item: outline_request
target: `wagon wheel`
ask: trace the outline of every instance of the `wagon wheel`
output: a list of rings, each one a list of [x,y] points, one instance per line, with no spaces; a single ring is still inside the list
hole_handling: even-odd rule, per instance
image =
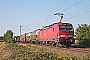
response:
[[[55,47],[58,47],[58,43],[55,43]]]
[[[56,43],[52,42],[51,46],[55,46],[55,44]]]
[[[32,44],[33,43],[31,39],[30,43]]]
[[[36,40],[36,44],[38,44],[38,40]]]

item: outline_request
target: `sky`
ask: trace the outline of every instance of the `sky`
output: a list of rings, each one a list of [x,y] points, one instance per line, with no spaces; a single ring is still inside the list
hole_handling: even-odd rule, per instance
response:
[[[4,32],[5,34],[7,30],[12,30],[14,33],[14,35],[20,35],[20,24],[22,27],[21,26],[22,31],[21,29],[21,34],[22,34],[33,31],[39,28],[43,28],[41,27],[44,26],[49,25],[54,23],[59,22],[60,18],[60,16],[53,15],[56,13],[63,13],[64,15],[64,19],[63,17],[62,22],[68,22],[73,24],[75,30],[78,26],[78,24],[86,24],[90,25],[90,0],[0,0],[0,36],[3,36]]]

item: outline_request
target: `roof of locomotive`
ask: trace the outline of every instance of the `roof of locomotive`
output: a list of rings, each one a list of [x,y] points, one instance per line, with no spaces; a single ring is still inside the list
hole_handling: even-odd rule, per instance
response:
[[[60,22],[56,23],[60,25],[66,25],[64,24],[69,25],[73,25],[70,23],[65,23],[67,22],[64,23]]]
[[[56,24],[62,25],[66,24],[67,25],[73,25],[71,23],[67,23],[57,22],[59,23],[54,23],[50,25],[46,26],[45,26],[40,30],[44,30],[49,28]]]

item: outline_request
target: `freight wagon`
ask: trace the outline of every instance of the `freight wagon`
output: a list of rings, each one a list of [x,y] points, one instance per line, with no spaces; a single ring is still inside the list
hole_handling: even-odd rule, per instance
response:
[[[25,42],[26,40],[26,34],[24,34],[20,36],[20,42]]]
[[[38,30],[34,30],[30,35],[30,43],[38,43],[39,39],[38,41],[38,36],[40,29],[36,29]]]

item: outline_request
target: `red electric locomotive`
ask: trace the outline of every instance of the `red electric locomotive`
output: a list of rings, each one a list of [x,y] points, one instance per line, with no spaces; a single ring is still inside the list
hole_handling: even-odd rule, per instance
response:
[[[45,44],[53,45],[57,46],[61,45],[66,46],[71,46],[71,44],[73,44],[75,42],[74,37],[74,31],[73,27],[71,23],[67,23],[57,22],[59,23],[55,23],[51,25],[47,26],[46,26],[42,29],[40,31],[38,35],[38,39],[40,43]]]
[[[33,42],[41,44],[45,44],[49,45],[58,46],[62,45],[66,47],[67,46],[71,46],[72,43],[73,45],[75,41],[74,36],[74,31],[73,27],[71,23],[62,23],[61,21],[63,17],[64,14],[58,13],[57,13],[53,15],[58,15],[61,17],[60,22],[52,24],[53,25],[46,26],[41,29],[38,29],[30,33],[31,34],[27,33],[31,36],[26,35],[25,33],[25,38],[26,38],[25,41],[27,41],[26,39],[28,39],[30,40],[27,40],[32,43]],[[28,38],[26,36],[30,37]],[[62,16],[60,16],[60,15],[61,15]],[[22,37],[23,37],[23,36],[22,35]],[[22,39],[22,41],[23,41],[23,40]]]

